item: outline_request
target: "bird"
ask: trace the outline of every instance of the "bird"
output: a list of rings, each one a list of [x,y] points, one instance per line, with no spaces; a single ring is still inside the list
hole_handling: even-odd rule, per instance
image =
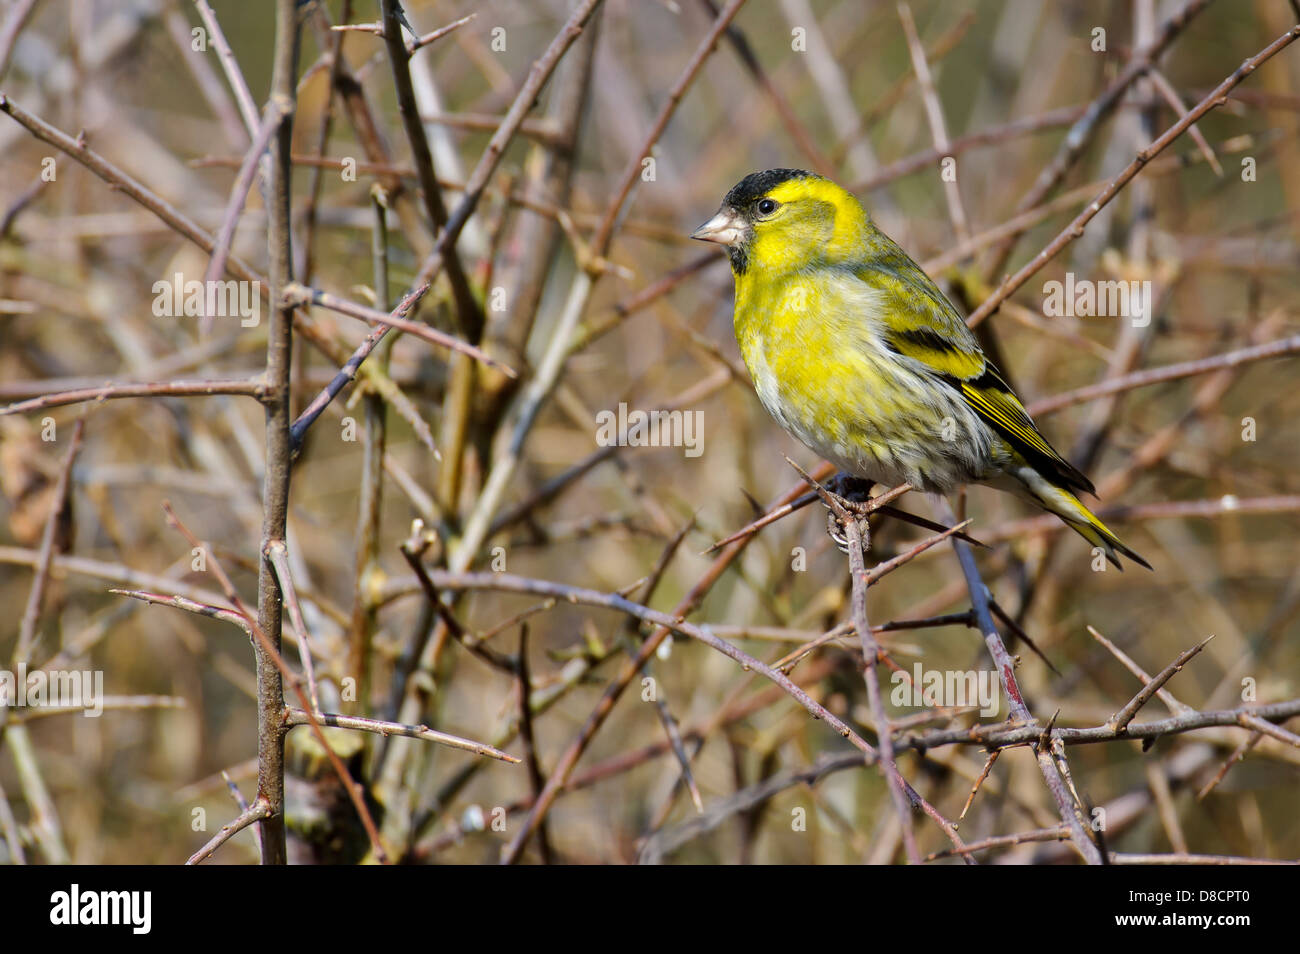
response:
[[[1127,546],[1079,499],[1079,493],[1096,494],[1092,482],[1048,443],[1003,375],[984,352],[954,305],[904,250],[878,228],[857,197],[830,179],[802,169],[775,168],[747,175],[726,194],[716,214],[690,236],[725,247],[734,280],[734,329],[741,353],[764,409],[790,434],[849,476],[891,487],[904,483],[934,495],[978,482],[1011,493],[1058,516],[1121,570],[1120,554],[1151,570],[1149,562]]]

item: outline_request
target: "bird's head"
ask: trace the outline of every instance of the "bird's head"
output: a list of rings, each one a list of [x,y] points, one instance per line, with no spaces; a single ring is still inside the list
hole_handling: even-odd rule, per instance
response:
[[[856,197],[829,179],[803,170],[773,169],[748,175],[727,193],[717,213],[690,237],[726,246],[736,278],[755,272],[771,275],[860,258],[872,228],[869,217]]]

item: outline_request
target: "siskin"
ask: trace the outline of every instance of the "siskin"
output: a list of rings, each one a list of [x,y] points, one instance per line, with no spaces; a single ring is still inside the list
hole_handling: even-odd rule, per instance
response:
[[[745,176],[725,197],[717,214],[691,235],[727,248],[735,283],[734,327],[740,349],[764,408],[792,435],[846,473],[891,487],[905,482],[922,491],[942,494],[974,481],[1013,493],[1057,515],[1119,567],[1117,552],[1150,569],[1146,560],[1122,543],[1075,495],[1080,491],[1096,493],[1091,481],[1050,446],[952,304],[914,261],[874,224],[856,197],[830,180],[803,170],[774,169]]]

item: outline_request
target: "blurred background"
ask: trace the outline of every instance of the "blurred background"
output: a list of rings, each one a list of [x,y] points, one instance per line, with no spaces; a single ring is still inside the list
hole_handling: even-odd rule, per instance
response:
[[[782,454],[810,470],[819,463],[763,413],[741,363],[731,328],[731,276],[720,254],[686,238],[743,174],[778,165],[818,170],[855,190],[882,226],[969,312],[1052,239],[1145,146],[1298,19],[1290,3],[985,2],[750,0],[697,74],[647,155],[644,145],[722,5],[694,0],[607,0],[567,54],[505,154],[457,245],[491,353],[522,373],[517,382],[405,335],[371,361],[387,371],[345,391],[313,426],[292,474],[290,556],[327,708],[419,722],[521,754],[518,678],[499,663],[518,654],[524,624],[537,765],[545,778],[649,629],[610,611],[490,590],[446,596],[459,625],[499,656],[467,651],[432,611],[399,548],[416,517],[439,533],[425,557],[444,566],[509,442],[520,403],[549,351],[568,354],[468,567],[616,592],[668,612],[703,585],[692,619],[770,664],[848,619],[849,575],[816,503],[771,524],[712,580],[710,548],[801,482]],[[1211,634],[1216,638],[1166,686],[1180,704],[1207,711],[1300,696],[1299,396],[1294,339],[1300,332],[1300,48],[1288,47],[1164,152],[980,329],[1027,405],[1112,378],[1291,339],[1282,356],[1165,380],[1037,414],[1043,433],[1098,484],[1103,518],[1156,569],[1098,570],[1085,543],[1011,498],[977,487],[963,502],[983,575],[999,605],[1057,670],[1015,641],[1020,683],[1037,718],[1080,727],[1104,724],[1142,685],[1087,629],[1103,634],[1150,674]],[[104,672],[104,692],[123,701],[98,718],[11,710],[0,744],[0,860],[97,862],[180,863],[237,812],[221,771],[251,799],[256,785],[255,684],[249,639],[229,623],[108,593],[111,587],[222,598],[160,507],[166,499],[254,605],[261,520],[262,412],[254,400],[231,395],[112,399],[87,411],[30,663]],[[896,862],[903,857],[883,775],[852,761],[848,744],[766,681],[712,650],[677,637],[616,702],[522,858],[566,862]],[[254,377],[265,365],[266,309],[258,327],[154,315],[154,282],[203,278],[209,257],[148,210],[9,118],[0,116],[0,398],[5,404],[107,382]],[[250,140],[210,31],[191,2],[54,0],[6,5],[0,39],[0,90],[13,103],[87,145],[208,232],[216,233]],[[304,7],[294,148],[294,253],[299,281],[374,306],[372,185],[387,190],[391,308],[433,245],[382,37],[328,26],[376,21],[377,1]],[[1079,798],[1107,810],[1106,844],[1115,851],[1293,858],[1300,854],[1299,749],[1267,736],[1205,792],[1251,731],[1225,726],[1067,750]],[[476,16],[411,57],[413,88],[449,209],[530,71],[569,16],[568,1],[405,2],[417,33]],[[430,745],[331,730],[402,860],[492,863],[523,822],[535,785],[529,769]],[[0,416],[0,661],[13,658],[44,531],[81,403]],[[360,861],[366,841],[316,745],[300,727],[290,735],[290,824],[299,861]],[[1061,824],[1030,750],[1012,747],[995,762],[960,827],[968,842]],[[872,624],[964,612],[970,599],[950,546],[937,546],[870,588]],[[790,664],[790,678],[872,741],[856,637],[840,635]],[[960,672],[992,668],[978,631],[957,623],[880,634],[896,667]],[[1151,281],[1151,321],[1044,315],[1045,282],[1075,279]],[[987,755],[977,744],[900,753],[901,773],[950,820],[959,816]],[[270,86],[273,4],[222,1],[211,6],[259,112]],[[701,447],[600,447],[597,416],[620,408],[698,411]],[[1066,159],[1066,133],[1153,43],[1160,69],[1128,85]],[[331,379],[339,365],[298,335],[292,368],[295,414]],[[555,342],[596,235],[612,210],[612,238],[571,340]],[[1006,718],[890,704],[900,737]],[[235,233],[233,255],[266,273],[266,216],[255,185]],[[1077,861],[1067,841],[1048,838],[986,850],[981,862]],[[885,516],[873,524],[872,564],[896,555],[931,532]],[[368,333],[364,323],[314,307],[305,319],[344,356]],[[463,333],[445,276],[421,304],[419,320]],[[256,862],[256,839],[246,831],[217,853],[215,863]],[[916,820],[923,855],[950,847],[936,825]],[[898,506],[933,519],[931,501],[911,493]],[[1168,717],[1171,703],[1153,700],[1137,721]],[[919,80],[907,31],[913,22],[925,69]]]

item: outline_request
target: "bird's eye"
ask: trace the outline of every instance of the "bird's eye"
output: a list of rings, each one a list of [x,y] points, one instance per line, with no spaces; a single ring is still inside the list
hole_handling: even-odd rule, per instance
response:
[[[768,215],[775,211],[778,206],[777,202],[769,198],[765,198],[758,202],[756,208],[760,215]]]

